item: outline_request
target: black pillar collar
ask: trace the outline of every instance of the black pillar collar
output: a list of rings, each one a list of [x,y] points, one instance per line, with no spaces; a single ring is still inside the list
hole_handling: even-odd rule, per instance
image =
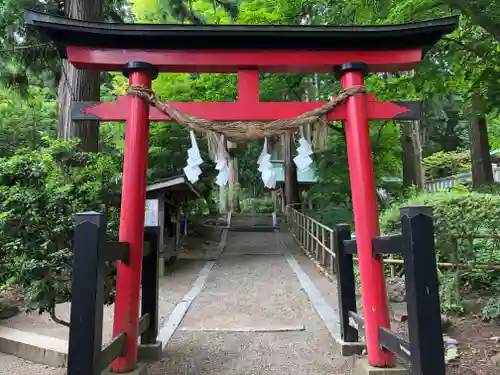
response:
[[[123,67],[123,74],[128,78],[131,72],[144,71],[150,73],[152,80],[156,79],[158,76],[158,71],[157,67],[151,64],[146,62],[137,61],[133,61],[128,63]]]

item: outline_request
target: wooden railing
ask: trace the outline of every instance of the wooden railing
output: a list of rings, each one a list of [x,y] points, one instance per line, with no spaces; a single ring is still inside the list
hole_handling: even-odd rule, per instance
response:
[[[291,232],[297,242],[306,253],[317,261],[320,266],[324,268],[325,273],[332,275],[335,271],[335,254],[334,250],[335,242],[335,231],[325,225],[305,214],[299,211],[293,206],[288,206],[286,210],[287,221]]]
[[[336,238],[335,250],[337,267],[336,280],[341,338],[346,342],[358,344],[361,335],[365,334],[368,351],[380,348],[393,353],[401,361],[407,365],[412,375],[446,375],[441,324],[439,291],[434,240],[434,229],[431,206],[413,206],[400,208],[402,233],[375,237],[371,241],[370,255],[377,258],[394,252],[403,258],[404,282],[407,291],[408,327],[408,336],[392,331],[387,325],[377,322],[366,310],[359,314],[357,308],[357,291],[355,278],[354,255],[359,253],[356,239],[352,238],[349,224],[335,226]],[[364,329],[368,319],[372,325],[378,325],[378,337],[368,336],[373,334],[373,331],[368,332]]]
[[[286,215],[290,232],[304,252],[320,266],[327,276],[332,276],[335,272],[335,230],[325,225],[297,209],[298,205],[289,205],[286,209]],[[457,274],[461,273],[463,269],[486,270],[493,270],[500,271],[500,264],[481,264],[474,262],[467,262],[457,259],[452,262],[438,262],[437,267],[443,269],[454,269]],[[396,267],[403,265],[404,261],[395,257],[392,253],[384,257],[384,265],[389,268],[390,276],[394,277],[396,273]],[[500,235],[486,234],[473,234],[469,236],[457,236],[452,241],[452,245],[456,247],[457,240],[462,239],[500,239]],[[357,262],[356,256],[353,261]]]
[[[106,277],[106,263],[120,260],[127,264],[129,257],[129,243],[108,241],[106,236],[107,218],[102,213],[89,212],[76,215],[76,226],[74,230],[73,253],[71,314],[68,351],[67,375],[99,375],[117,358],[124,355],[126,346],[126,335],[124,331],[117,335],[106,345],[102,346],[103,314],[105,299],[104,292]],[[159,259],[160,227],[144,227],[144,242],[141,284],[141,314],[138,323],[138,335],[142,343],[138,347],[137,359],[142,361],[159,360],[162,354],[161,345],[157,345],[158,327]]]
[[[432,192],[443,190],[447,190],[453,188],[457,183],[464,184],[472,184],[472,172],[464,172],[455,175],[428,181],[425,184],[425,190]],[[500,182],[500,168],[496,164],[492,164],[493,179],[496,183]]]
[[[458,285],[462,270],[500,270],[500,264],[479,264],[458,259],[458,242],[465,239],[472,250],[473,241],[479,239],[500,240],[500,235],[490,234],[473,234],[451,237],[450,244],[456,257],[451,259],[453,263],[437,263],[434,241],[434,227],[431,207],[410,207],[401,209],[401,234],[375,237],[372,242],[372,255],[379,257],[392,257],[394,253],[396,258],[385,258],[384,263],[392,268],[392,275],[397,266],[404,274],[405,286],[410,292],[407,296],[409,340],[379,325],[379,345],[395,354],[400,360],[411,365],[411,374],[445,375],[445,367],[441,326],[438,280],[437,268],[451,269],[454,273]],[[360,332],[364,330],[364,317],[357,312],[355,270],[354,266],[358,252],[356,240],[351,236],[349,225],[338,225],[334,228],[330,228],[297,209],[297,206],[287,206],[286,213],[289,230],[302,249],[331,280],[335,279],[338,293],[341,337],[344,342],[359,343]],[[460,300],[460,291],[457,287],[456,296]]]

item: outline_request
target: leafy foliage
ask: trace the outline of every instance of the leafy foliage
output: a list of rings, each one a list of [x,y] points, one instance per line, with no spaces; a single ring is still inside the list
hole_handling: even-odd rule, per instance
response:
[[[120,164],[109,155],[81,153],[77,149],[77,141],[63,142],[44,137],[41,146],[38,150],[20,149],[11,156],[0,159],[0,256],[7,261],[0,263],[0,281],[11,280],[24,286],[26,306],[30,309],[53,312],[55,304],[69,299],[69,283],[71,275],[71,239],[73,223],[73,216],[76,212],[93,210],[108,213],[110,234],[116,236],[118,223],[118,209],[121,174]]]
[[[61,75],[60,62],[52,46],[21,27],[23,6],[62,15],[65,1],[59,0],[0,0],[0,82],[9,88],[0,88],[0,172],[2,199],[0,242],[2,259],[9,260],[0,266],[0,283],[10,278],[25,283],[28,299],[34,309],[50,309],[54,302],[68,298],[67,286],[71,217],[76,211],[93,209],[109,212],[111,232],[116,231],[118,212],[124,124],[101,124],[101,154],[80,154],[73,143],[61,143],[44,137],[54,135],[56,130],[56,107],[55,88]],[[468,132],[469,119],[473,115],[470,103],[473,95],[479,96],[484,106],[481,113],[488,117],[491,147],[500,148],[500,124],[498,106],[500,53],[498,27],[500,12],[497,2],[454,0],[348,0],[333,1],[313,0],[247,0],[238,4],[234,1],[132,0],[129,8],[123,0],[105,0],[105,19],[117,22],[165,22],[267,24],[378,24],[420,20],[459,13],[463,15],[460,28],[430,50],[414,76],[404,73],[370,74],[366,81],[369,91],[377,94],[378,100],[424,100],[424,116],[421,122],[424,162],[429,179],[457,172],[470,165],[462,150],[469,145]],[[497,244],[487,240],[474,241],[471,253],[467,240],[458,242],[458,251],[450,250],[450,232],[471,233],[475,230],[488,231],[498,227],[495,218],[498,193],[493,190],[484,195],[465,191],[419,196],[414,201],[427,201],[436,206],[439,223],[445,225],[438,234],[441,259],[451,259],[452,254],[487,262],[495,262]],[[352,221],[349,174],[343,129],[337,124],[332,124],[328,148],[314,155],[319,181],[307,195],[317,218],[329,225]],[[160,74],[153,87],[165,100],[192,101],[231,101],[236,99],[236,76],[232,74]],[[339,81],[331,74],[262,74],[260,83],[261,101],[326,100],[339,90]],[[155,180],[182,173],[189,141],[187,130],[175,124],[160,123],[151,125],[149,179]],[[377,186],[395,198],[409,194],[398,184],[384,182],[384,177],[402,177],[399,123],[389,122],[371,122],[370,131]],[[261,146],[258,142],[237,149],[242,189],[248,198],[242,201],[243,210],[267,211],[272,208],[260,181],[255,162]],[[203,179],[198,185],[203,190],[205,201],[193,203],[193,209],[204,213],[213,209],[213,168],[206,155],[206,144],[200,139],[205,161]],[[127,83],[122,76],[103,75],[102,98],[109,101],[117,93],[122,93]],[[496,274],[463,272],[460,286],[469,288],[496,284]],[[384,214],[386,229],[396,229],[398,216],[394,208]],[[453,276],[445,272],[443,280],[453,280]],[[26,224],[18,231],[13,230],[20,223]]]
[[[381,216],[381,228],[384,233],[391,233],[400,231],[399,207],[415,205],[429,205],[433,207],[435,238],[438,262],[450,263],[466,265],[471,264],[500,264],[500,240],[496,238],[474,238],[474,235],[489,235],[493,237],[498,237],[500,220],[499,195],[471,192],[463,189],[454,191],[418,195],[402,203],[395,204]],[[440,276],[441,284],[442,304],[443,308],[457,312],[463,311],[462,300],[463,293],[486,290],[490,293],[500,291],[500,271],[492,270],[479,270],[471,267],[455,272],[451,270],[442,270]]]
[[[270,213],[274,212],[274,204],[273,200],[269,197],[257,198],[250,198],[248,197],[241,200],[241,208],[242,212],[257,213]]]
[[[352,223],[352,204],[350,192],[350,181],[345,136],[342,130],[331,133],[327,150],[314,152],[314,160],[319,182],[312,187],[308,194],[309,199],[315,209],[314,214],[316,218],[331,227],[340,222]],[[379,188],[383,186],[391,193],[396,193],[397,185],[384,185],[383,177],[397,176],[401,175],[401,165],[399,158],[401,147],[398,134],[399,130],[396,124],[388,121],[376,123],[370,129],[372,144],[374,170]]]
[[[0,149],[0,156],[6,156],[14,154],[18,148],[27,147],[31,149],[35,149],[42,145],[42,136],[55,136],[54,120],[56,113],[56,104],[53,96],[49,89],[31,86],[26,96],[22,97],[15,90],[8,88],[0,88],[0,143],[2,146]]]
[[[218,14],[218,10],[222,10],[222,15],[228,17],[230,21],[235,21],[239,14],[239,7],[237,2],[233,0],[207,1],[164,0],[132,0],[132,9],[135,15],[144,20],[153,23],[160,21],[162,23],[173,23],[176,21],[182,23],[203,24],[208,22],[207,15]]]
[[[491,298],[481,312],[480,316],[484,321],[488,321],[493,320],[500,324],[500,299],[496,298]]]
[[[423,159],[423,166],[425,170],[426,176],[429,179],[436,179],[451,176],[460,172],[470,170],[471,166],[470,157],[470,152],[466,150],[458,150],[447,152],[439,151]]]
[[[56,50],[47,40],[43,40],[38,34],[23,26],[24,18],[23,19],[24,9],[32,9],[56,15],[63,16],[65,7],[69,1],[61,0],[0,0],[0,83],[14,87],[24,94],[32,83],[46,85],[49,81],[51,86],[55,86],[62,74],[60,60]],[[128,14],[125,0],[103,0],[104,14],[106,21],[123,22],[127,19]]]

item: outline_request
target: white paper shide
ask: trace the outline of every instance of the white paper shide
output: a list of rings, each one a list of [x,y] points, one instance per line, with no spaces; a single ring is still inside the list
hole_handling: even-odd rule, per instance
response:
[[[276,185],[276,175],[273,169],[273,166],[271,162],[271,156],[267,150],[268,148],[267,139],[266,137],[262,151],[258,159],[257,163],[259,167],[258,168],[259,172],[261,173],[261,177],[263,182],[266,187],[270,189],[274,189]]]
[[[297,156],[293,160],[297,167],[301,172],[304,172],[310,169],[310,168],[313,163],[311,156],[313,152],[311,144],[305,139],[302,130],[301,132],[301,136],[299,140],[299,145],[300,145],[297,149]]]
[[[203,162],[195,136],[194,131],[190,131],[191,147],[188,151],[188,157],[186,166],[183,170],[188,180],[192,183],[198,182],[200,176],[202,172],[200,166]]]
[[[218,172],[216,179],[216,184],[221,187],[228,185],[229,175],[229,169],[227,159],[225,154],[224,145],[221,140],[218,144],[215,163],[216,163],[216,169]]]

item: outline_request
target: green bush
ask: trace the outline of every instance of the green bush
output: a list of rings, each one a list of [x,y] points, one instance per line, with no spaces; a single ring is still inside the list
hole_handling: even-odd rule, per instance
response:
[[[331,204],[324,207],[319,208],[310,214],[312,217],[328,227],[333,228],[338,224],[343,223],[352,224],[353,219],[352,208],[346,205],[339,205]]]
[[[54,125],[57,120],[57,102],[52,96],[49,88],[40,88],[32,86],[29,89],[26,97],[24,98],[15,90],[4,87],[0,87],[0,145],[0,157],[10,156],[15,153],[18,148],[23,147],[28,147],[34,149],[40,147],[43,136],[55,135],[56,129]]]
[[[43,138],[43,147],[35,151],[19,149],[12,157],[0,158],[0,259],[0,285],[8,282],[18,284],[24,287],[26,307],[30,310],[54,312],[55,304],[69,300],[69,288],[71,277],[71,243],[73,223],[73,216],[76,212],[93,210],[107,213],[110,235],[116,236],[118,226],[118,209],[120,200],[121,168],[118,156],[78,152],[76,141],[66,142]]]
[[[242,199],[240,203],[241,207],[241,211],[244,213],[270,213],[274,212],[275,207],[272,199],[268,197],[262,198],[246,198]]]
[[[383,233],[392,233],[400,231],[399,207],[415,205],[429,205],[433,207],[433,211],[436,249],[438,261],[465,264],[500,264],[500,239],[473,239],[472,235],[479,234],[500,235],[500,196],[493,194],[485,194],[474,192],[470,192],[464,189],[457,189],[452,191],[418,195],[401,204],[393,206],[381,215],[381,229]],[[472,292],[481,294],[484,289],[490,292],[500,291],[500,271],[478,270],[467,268],[458,273],[443,269],[440,276],[443,307],[455,311],[461,311],[461,294]]]
[[[421,194],[408,200],[401,204],[394,205],[383,213],[380,220],[382,232],[400,231],[399,207],[415,205],[429,205],[433,207],[436,242],[440,259],[444,261],[450,261],[450,245],[453,238],[458,236],[467,238],[473,234],[500,234],[500,196],[491,194],[463,191],[446,191],[429,194]],[[463,255],[472,256],[468,252]]]
[[[450,176],[465,171],[470,170],[471,166],[470,153],[468,150],[458,150],[449,152],[439,151],[423,159],[423,165],[425,172],[426,178],[431,180]]]
[[[482,310],[480,315],[481,319],[485,321],[489,321],[493,320],[499,324],[500,324],[500,298],[491,298],[487,303],[485,307]]]

